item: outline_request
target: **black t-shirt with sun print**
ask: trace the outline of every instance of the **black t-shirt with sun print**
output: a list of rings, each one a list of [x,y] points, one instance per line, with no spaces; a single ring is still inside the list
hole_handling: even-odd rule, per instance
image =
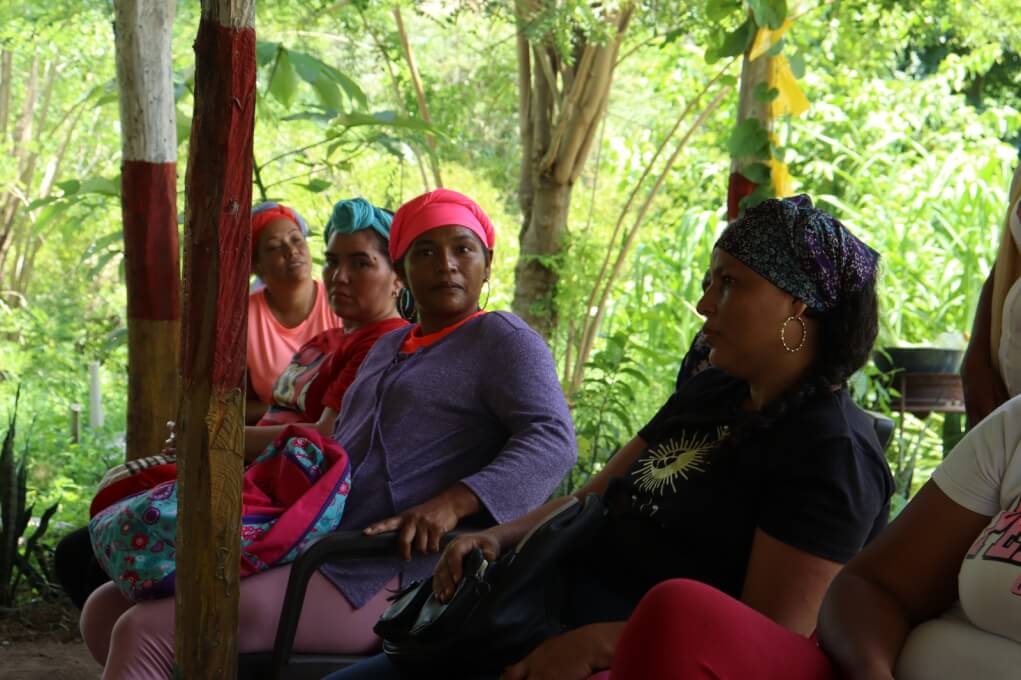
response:
[[[702,581],[740,598],[754,534],[757,528],[783,543],[828,560],[846,563],[886,522],[893,483],[870,417],[853,403],[845,389],[814,397],[784,416],[767,423],[740,410],[747,397],[747,384],[713,368],[686,380],[638,435],[649,445],[624,477],[613,482],[606,494],[610,517],[583,560],[603,586],[634,602],[657,582],[680,577]]]

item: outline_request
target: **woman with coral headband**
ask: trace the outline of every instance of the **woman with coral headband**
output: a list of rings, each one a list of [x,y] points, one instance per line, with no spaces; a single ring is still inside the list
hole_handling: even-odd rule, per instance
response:
[[[440,537],[466,516],[478,513],[499,522],[516,518],[543,503],[578,457],[572,423],[548,346],[531,328],[510,313],[480,310],[480,292],[490,273],[494,232],[490,220],[474,201],[456,192],[441,190],[414,199],[397,210],[390,231],[390,250],[398,276],[414,295],[418,324],[383,335],[373,346],[344,397],[334,436],[350,455],[352,467],[351,491],[340,528],[373,534],[397,530],[399,554],[387,559],[325,565],[314,581],[333,591],[307,595],[299,630],[315,628],[321,634],[315,642],[302,641],[306,648],[362,654],[379,648],[372,627],[393,589],[427,575],[435,563]],[[274,622],[279,613],[267,607],[263,618]],[[323,611],[321,623],[309,625],[306,619]]]
[[[308,228],[304,220],[296,211],[279,203],[265,202],[254,207],[252,213],[252,272],[266,285],[251,293],[249,300],[247,346],[248,392],[246,422],[255,425],[273,402],[273,384],[297,350],[314,337],[329,329],[341,327],[341,322],[331,309],[322,283],[313,279],[311,272],[311,257],[306,239]]]

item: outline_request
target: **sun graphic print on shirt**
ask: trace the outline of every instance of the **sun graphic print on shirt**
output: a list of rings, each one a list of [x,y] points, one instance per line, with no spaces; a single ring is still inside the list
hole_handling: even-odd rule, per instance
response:
[[[632,473],[639,490],[651,495],[664,495],[668,486],[672,492],[677,493],[676,481],[679,476],[688,481],[690,473],[705,472],[709,454],[728,433],[728,427],[719,427],[714,437],[708,434],[690,436],[682,432],[679,438],[672,437],[651,448]]]

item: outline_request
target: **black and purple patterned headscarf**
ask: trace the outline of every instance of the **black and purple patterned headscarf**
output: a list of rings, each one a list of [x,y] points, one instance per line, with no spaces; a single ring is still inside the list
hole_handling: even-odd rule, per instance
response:
[[[747,210],[742,217],[729,224],[715,245],[737,259],[776,286],[803,302],[813,311],[824,312],[831,310],[840,304],[845,293],[857,291],[875,279],[879,255],[847,230],[838,220],[824,211],[814,208],[809,196],[802,194],[791,198],[767,200]]]

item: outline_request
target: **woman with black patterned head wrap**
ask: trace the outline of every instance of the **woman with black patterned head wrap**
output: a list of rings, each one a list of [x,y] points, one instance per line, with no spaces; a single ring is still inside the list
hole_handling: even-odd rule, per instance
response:
[[[969,392],[969,416],[988,414],[956,445],[893,523],[834,577],[819,612],[818,645],[794,634],[744,604],[694,581],[672,581],[658,586],[643,599],[621,636],[612,665],[613,680],[673,678],[783,678],[787,680],[1014,680],[1021,669],[1021,437],[1021,396],[1006,397],[1004,382],[1009,386],[1012,366],[1009,355],[1010,323],[1004,320],[1000,346],[1001,374],[986,376],[985,388],[998,383],[1002,394]],[[835,267],[828,253],[818,258],[819,247],[812,246],[810,260],[822,260],[822,268],[854,280],[868,268],[867,257],[831,238],[839,262],[852,265]],[[1009,281],[1017,277],[1018,258],[1011,231],[1021,234],[1021,217],[1013,206],[997,270],[1006,261]],[[976,321],[976,330],[989,323],[989,305]],[[695,620],[678,613],[694,608],[705,613]],[[1008,293],[1003,318],[1010,316],[1013,296]],[[969,351],[982,355],[982,342],[975,341]],[[990,339],[987,326],[983,340],[988,360]],[[987,302],[992,284],[988,282],[982,298]],[[855,339],[855,328],[847,327],[848,338]],[[977,393],[982,403],[971,403]]]
[[[712,367],[684,380],[660,411],[575,496],[602,494],[610,511],[595,541],[572,552],[567,599],[560,618],[567,632],[544,641],[511,667],[446,668],[449,677],[580,680],[608,668],[625,622],[644,595],[663,581],[709,592],[793,633],[790,637],[807,646],[824,592],[836,572],[885,524],[893,485],[871,418],[851,401],[845,382],[866,361],[877,332],[876,278],[879,256],[829,214],[813,207],[807,196],[761,202],[727,227],[714,248],[705,292],[696,309],[706,318],[703,330]],[[453,540],[434,572],[434,590],[440,599],[449,598],[461,576],[463,556],[478,547],[490,561],[513,545],[564,499],[558,499],[519,520]],[[683,636],[698,630],[706,614],[697,605],[674,608],[668,599],[669,620],[687,623],[682,634],[657,636],[663,652],[681,648]],[[379,657],[336,675],[335,679],[403,677],[386,657]],[[689,677],[683,674],[644,675],[645,671],[626,678]],[[730,634],[731,648],[744,643]],[[752,671],[740,677],[763,677]]]

